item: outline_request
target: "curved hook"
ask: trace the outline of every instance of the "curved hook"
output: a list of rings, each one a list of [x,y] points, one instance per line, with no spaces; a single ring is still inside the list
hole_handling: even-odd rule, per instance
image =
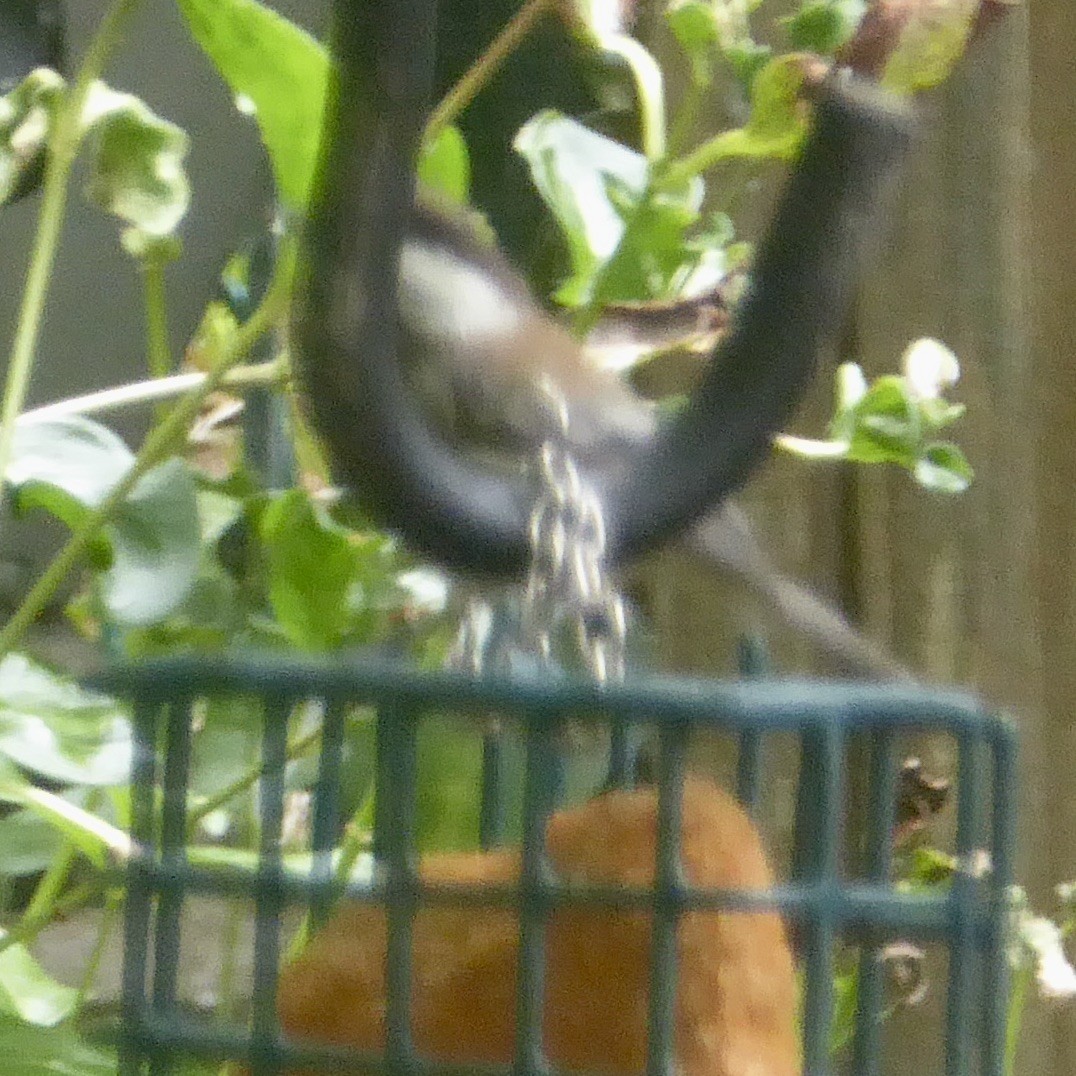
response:
[[[427,111],[433,81],[435,0],[372,0],[348,6],[338,0],[335,33],[337,68],[327,116],[328,141],[306,240],[305,278],[294,328],[300,374],[339,473],[374,519],[444,565],[498,575],[519,575],[530,559],[527,525],[533,493],[528,483],[463,457],[431,427],[406,384],[397,353],[396,283],[398,252],[406,232],[413,198],[413,159]],[[814,369],[816,357],[839,330],[885,188],[912,137],[912,117],[873,88],[850,82],[828,88],[817,106],[813,128],[765,239],[759,246],[750,286],[702,384],[684,413],[641,449],[587,475],[605,504],[611,559],[621,562],[658,543],[736,489],[767,451],[773,435],[789,418]]]

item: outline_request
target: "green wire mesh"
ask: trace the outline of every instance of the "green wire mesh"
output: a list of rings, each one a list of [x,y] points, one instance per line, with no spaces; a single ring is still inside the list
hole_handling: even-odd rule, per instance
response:
[[[223,662],[179,658],[112,671],[99,683],[134,700],[135,746],[131,826],[137,849],[128,872],[121,1050],[123,1074],[177,1072],[181,1056],[243,1059],[256,1076],[302,1065],[329,1071],[445,1076],[463,1071],[548,1076],[542,1043],[545,923],[552,907],[574,902],[653,909],[647,1076],[672,1076],[677,921],[688,909],[778,908],[792,926],[804,979],[802,1011],[804,1073],[817,1076],[839,1070],[865,1076],[883,1072],[882,1021],[886,985],[881,946],[896,939],[939,945],[946,952],[943,1051],[945,1076],[1002,1076],[1006,1002],[1006,893],[1012,877],[1015,813],[1015,740],[1008,725],[962,694],[908,687],[753,679],[725,682],[645,677],[605,688],[547,678],[477,681],[382,660],[307,665],[273,658]],[[420,882],[416,869],[416,745],[421,726],[433,714],[463,722],[491,712],[517,721],[526,745],[521,816],[522,872],[513,891],[452,888],[450,895]],[[410,1039],[411,933],[417,907],[434,901],[518,906],[517,1052],[514,1068],[447,1065],[418,1057]],[[653,891],[569,888],[551,873],[543,852],[545,824],[563,792],[563,766],[557,730],[567,718],[606,724],[612,732],[610,779],[623,784],[630,778],[632,730],[646,730],[657,740],[658,848]],[[383,1057],[285,1040],[276,1023],[276,984],[283,948],[281,915],[288,906],[305,906],[319,924],[340,896],[387,905],[387,1039]],[[679,860],[680,795],[692,736],[715,729],[738,743],[737,793],[751,812],[768,780],[767,744],[781,737],[794,744],[798,765],[795,831],[789,878],[767,893],[697,891],[685,883]],[[193,712],[201,699],[238,695],[261,701],[260,853],[254,870],[208,868],[191,862],[187,850]],[[951,740],[956,761],[955,854],[961,864],[986,851],[991,871],[956,870],[949,889],[910,893],[891,881],[902,738],[922,733]],[[194,893],[254,901],[253,985],[249,1021],[233,1026],[191,1018],[177,994],[183,901]],[[332,856],[339,837],[346,711],[357,704],[376,711],[376,812],[373,884],[337,883]],[[321,703],[323,722],[311,824],[312,869],[302,878],[284,869],[281,851],[289,715],[312,699]],[[839,943],[858,945],[858,1001],[849,1061],[835,1067],[829,1046],[835,1003],[833,971]],[[482,747],[483,796],[477,838],[494,845],[504,833],[508,782],[498,739],[490,735]],[[842,864],[843,825],[852,741],[866,745],[865,802],[858,820],[865,850],[853,878]]]

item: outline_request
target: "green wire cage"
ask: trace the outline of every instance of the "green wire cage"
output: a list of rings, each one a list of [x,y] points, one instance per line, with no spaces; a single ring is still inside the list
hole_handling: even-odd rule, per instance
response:
[[[410,1034],[412,924],[418,910],[435,901],[519,908],[516,1060],[512,1069],[475,1065],[468,1070],[547,1075],[542,1032],[545,924],[555,908],[583,905],[647,910],[652,919],[646,1072],[652,1076],[674,1073],[673,1024],[677,987],[677,922],[692,910],[777,908],[791,925],[802,970],[802,1070],[812,1076],[835,1072],[883,1073],[884,944],[896,939],[930,944],[944,951],[944,1027],[938,1031],[938,1070],[950,1076],[994,1076],[1003,1072],[1007,903],[1014,839],[1015,743],[1007,722],[983,712],[971,697],[934,691],[750,678],[726,683],[642,678],[602,689],[588,683],[484,680],[420,672],[386,661],[317,665],[256,661],[210,664],[192,658],[113,671],[102,685],[133,700],[135,722],[132,828],[137,850],[128,872],[121,1050],[124,1074],[172,1072],[181,1056],[244,1059],[253,1073],[319,1071],[447,1074],[462,1068],[418,1056]],[[522,869],[518,885],[444,889],[421,882],[415,868],[416,747],[424,722],[435,716],[473,727],[475,715],[491,712],[517,723],[526,747],[521,808]],[[568,719],[599,723],[611,730],[612,783],[629,781],[626,744],[642,729],[660,745],[654,777],[659,800],[655,885],[644,888],[582,887],[552,873],[543,849],[546,824],[561,795],[563,766],[557,730]],[[789,877],[769,892],[705,891],[686,884],[679,860],[679,804],[692,741],[717,731],[735,741],[737,794],[750,812],[773,775],[768,744],[782,739],[793,744],[798,765],[797,820]],[[319,925],[340,898],[387,906],[386,1049],[378,1056],[284,1038],[277,1021],[277,978],[285,943],[281,918],[288,908],[305,909]],[[199,867],[186,857],[193,716],[201,700],[237,695],[256,702],[262,721],[258,862],[251,870]],[[923,733],[949,741],[956,761],[956,857],[966,865],[986,851],[991,871],[957,870],[947,889],[901,892],[892,879],[899,751],[907,736]],[[229,1027],[192,1018],[177,994],[183,902],[194,894],[253,901],[256,928],[250,1018]],[[340,838],[340,793],[346,713],[355,706],[372,707],[376,715],[375,869],[369,881],[338,886],[332,853]],[[319,760],[312,804],[309,874],[285,870],[280,851],[289,720],[313,699],[322,714]],[[501,737],[490,733],[481,744],[482,802],[476,842],[496,845],[510,811]],[[836,1062],[831,1052],[835,958],[849,944],[857,955],[857,1004],[852,1045]],[[850,782],[849,757],[867,758],[865,820],[852,857],[843,820]]]

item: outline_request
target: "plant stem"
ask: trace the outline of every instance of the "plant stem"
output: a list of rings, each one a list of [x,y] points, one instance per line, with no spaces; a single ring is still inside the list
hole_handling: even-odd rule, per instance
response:
[[[151,251],[145,258],[142,264],[146,321],[147,353],[147,368],[151,377],[157,379],[165,378],[173,372],[174,364],[169,343],[164,270],[167,258]]]
[[[23,915],[23,920],[35,921],[43,917],[48,922],[53,916],[56,904],[79,852],[77,846],[72,840],[65,840],[39,882]]]
[[[202,386],[208,375],[200,370],[108,388],[92,393],[59,401],[26,411],[20,417],[19,422],[48,420],[76,415],[90,415],[179,397]],[[287,363],[279,359],[233,368],[221,379],[220,387],[237,392],[286,383],[288,376]]]
[[[18,924],[5,931],[0,939],[0,953],[12,946],[30,941],[56,917],[63,914],[68,914],[87,905],[99,895],[103,888],[101,882],[97,880],[84,882],[70,890],[56,900],[52,908],[43,914],[39,913],[32,919],[24,915]]]
[[[68,178],[80,143],[82,114],[92,85],[102,71],[108,56],[120,37],[124,25],[140,0],[115,0],[99,26],[82,63],[73,88],[65,95],[50,133],[42,202],[14,339],[10,355],[3,401],[0,407],[0,492],[1,496],[13,447],[16,421],[24,405],[29,386],[39,333],[66,207]]]
[[[241,929],[244,917],[244,910],[238,902],[233,902],[225,918],[222,928],[221,946],[223,958],[218,981],[217,994],[218,998],[217,1011],[220,1017],[226,1021],[234,1019],[236,1015],[238,991],[237,987],[238,977],[237,971],[238,951]]]
[[[811,459],[842,459],[846,457],[850,448],[849,442],[835,440],[824,440],[807,438],[784,434],[778,434],[773,439],[773,446],[800,458]]]
[[[660,67],[646,48],[633,38],[625,34],[599,35],[596,40],[600,47],[619,57],[629,66],[634,82],[639,105],[640,141],[644,156],[651,162],[658,162],[665,156],[667,146],[665,108],[664,78]]]
[[[94,812],[99,796],[88,801],[87,808],[80,807],[61,796],[46,789],[27,784],[18,788],[14,798],[55,826],[58,820],[63,826],[76,829],[101,843],[119,862],[126,862],[132,851],[132,840],[123,830],[107,822]]]
[[[1020,1033],[1025,1007],[1035,975],[1034,966],[1029,962],[1024,966],[1019,967],[1013,975],[1007,1012],[1004,1066],[1003,1070],[1004,1076],[1015,1076]]]
[[[427,122],[425,140],[430,142],[463,111],[492,79],[511,55],[521,44],[535,27],[542,16],[553,7],[553,0],[528,0],[483,53],[437,105]]]
[[[369,829],[360,823],[360,818],[367,814],[367,804],[364,802],[356,813],[356,817],[345,828],[344,838],[340,847],[340,856],[336,873],[336,882],[339,887],[345,887],[361,855],[369,851],[370,833]]]
[[[339,848],[339,856],[333,881],[333,903],[346,886],[360,857],[369,850],[371,828],[369,821],[375,796],[371,793],[356,810],[345,827],[343,840]],[[303,950],[310,934],[312,921],[309,911],[303,918],[289,944],[285,954],[285,963],[296,958]]]
[[[686,89],[678,108],[667,139],[667,152],[671,155],[683,153],[683,147],[696,124],[703,98],[703,89],[696,80],[692,79]]]
[[[18,643],[71,570],[85,554],[102,526],[111,519],[145,473],[165,458],[182,438],[191,421],[195,418],[205,396],[218,387],[229,369],[244,358],[260,337],[272,326],[283,311],[289,298],[294,262],[294,247],[282,251],[272,284],[260,306],[242,326],[197,390],[186,396],[164,420],[151,431],[130,469],[99,506],[89,514],[45,570],[18,609],[0,632],[0,656],[8,653]]]
[[[84,969],[77,993],[76,1010],[80,1008],[92,991],[107,945],[115,926],[117,917],[123,901],[120,893],[114,891],[107,897],[97,937],[92,951]]]
[[[188,818],[188,832],[193,833],[194,828],[206,817],[255,784],[265,772],[264,765],[259,765],[251,768],[235,780],[206,799],[190,812]],[[319,740],[322,731],[320,726],[298,737],[287,744],[285,755],[287,760],[291,761],[301,756]]]

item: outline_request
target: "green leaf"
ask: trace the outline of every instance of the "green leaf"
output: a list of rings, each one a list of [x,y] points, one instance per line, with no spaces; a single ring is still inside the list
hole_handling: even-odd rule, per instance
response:
[[[726,49],[733,45],[751,38],[748,15],[757,6],[760,0],[706,0],[704,4],[698,5],[708,8],[708,16],[713,25],[716,39],[721,49]],[[673,7],[696,6],[695,0],[687,0],[687,3],[675,3]]]
[[[782,20],[794,48],[830,56],[853,36],[867,9],[866,0],[806,0],[794,15]]]
[[[418,777],[416,787],[416,824],[418,845],[422,851],[473,850],[477,848],[479,800],[481,781],[481,731],[477,726],[465,727],[457,719],[433,718],[422,723],[418,743]]]
[[[664,293],[672,262],[683,262],[684,229],[696,219],[703,195],[701,180],[670,187],[648,198],[649,164],[643,156],[552,110],[534,116],[517,135],[515,146],[528,162],[536,187],[556,219],[567,242],[573,272],[557,291],[556,300],[569,307],[594,302],[599,272],[607,276],[600,290],[601,298],[641,299]],[[645,264],[633,266],[629,263],[641,250]],[[646,282],[656,279],[660,282],[653,287]],[[628,226],[635,234],[626,238]],[[607,265],[616,254],[616,265]]]
[[[888,60],[881,78],[882,85],[894,93],[910,94],[935,87],[945,81],[965,51],[979,5],[978,0],[950,0],[943,4],[917,4],[901,29],[899,41]]]
[[[948,886],[957,868],[957,860],[951,855],[938,849],[925,845],[914,847],[909,854],[901,857],[900,885],[905,891],[930,890]]]
[[[197,495],[199,517],[201,522],[201,541],[207,545],[215,545],[240,518],[243,512],[243,504],[240,499],[213,489],[201,489]]]
[[[433,140],[424,144],[420,152],[417,169],[419,182],[455,204],[466,205],[469,199],[471,178],[469,153],[463,135],[456,126],[447,126],[441,130]]]
[[[595,280],[588,300],[603,306],[614,301],[640,301],[670,297],[680,270],[688,257],[686,232],[698,219],[698,212],[678,198],[655,194],[645,198],[634,205],[630,203],[631,192],[622,192],[619,196],[611,191],[611,198],[624,215],[625,227],[614,255],[605,262]]]
[[[536,114],[517,134],[513,147],[525,158],[537,190],[556,220],[568,245],[572,274],[555,296],[559,301],[570,307],[584,302],[597,269],[615,252],[624,230],[623,219],[608,197],[609,180],[614,177],[623,189],[640,197],[648,181],[648,164],[644,156],[551,109]]]
[[[108,530],[113,537],[114,563],[102,580],[103,596],[107,610],[115,621],[124,626],[146,625],[163,619],[188,596],[196,577],[201,555],[196,483],[190,470],[184,461],[174,457],[147,473],[137,484],[114,518]]]
[[[48,867],[53,857],[60,849],[62,838],[56,828],[32,811],[21,808],[0,819],[0,874],[12,877],[18,877],[36,873]]]
[[[852,426],[848,459],[858,462],[894,462],[911,467],[919,457],[920,430],[916,402],[909,390],[904,378],[896,375],[878,378],[849,415]]]
[[[920,403],[920,413],[925,426],[932,430],[938,430],[953,423],[965,415],[966,409],[965,404],[952,403],[940,397],[924,399]]]
[[[665,12],[670,29],[688,58],[694,82],[700,87],[707,87],[713,79],[715,58],[720,44],[720,35],[713,5],[702,0],[683,0],[670,5]]]
[[[40,68],[32,72],[8,93],[0,98],[0,206],[15,197],[43,164],[49,130],[63,95],[64,81],[56,72],[46,68]]]
[[[780,161],[791,160],[799,151],[807,130],[807,113],[799,94],[805,77],[801,57],[790,55],[771,60],[755,75],[751,91],[751,114],[745,127],[724,131],[681,158],[666,166],[660,180],[663,187],[677,187],[693,179],[724,160],[739,159],[762,161],[775,160]]]
[[[324,48],[304,31],[269,8],[252,0],[177,0],[193,35],[235,94],[249,104],[270,157],[280,198],[291,207],[298,210],[306,206],[316,165],[330,62]]]
[[[262,708],[258,701],[246,696],[215,696],[208,699],[199,715],[200,727],[194,739],[192,775],[189,791],[199,796],[211,795],[227,786],[249,767],[259,748],[262,720]],[[247,799],[238,797],[230,803],[230,809],[246,809],[253,805],[256,792],[252,790]]]
[[[64,836],[100,870],[107,869],[112,854],[124,861],[130,853],[131,843],[126,833],[97,815],[71,800],[80,790],[76,790],[65,797],[24,781],[20,789],[8,782],[7,792],[17,792],[21,802]]]
[[[34,663],[21,654],[10,654],[0,662],[0,754],[21,766],[63,784],[110,785],[125,782],[129,777],[131,753],[130,727],[124,713],[112,699],[88,691]]]
[[[266,547],[270,602],[277,620],[292,644],[306,650],[326,650],[338,645],[347,629],[349,617],[348,596],[355,570],[355,557],[348,532],[335,524],[322,512],[315,509],[307,495],[302,490],[292,490],[277,498],[266,509],[261,520],[261,535]]]
[[[27,1023],[15,1017],[0,1015],[0,1058],[3,1058],[5,1076],[117,1076],[117,1059],[115,1053],[85,1042],[69,1022],[47,1028]]]
[[[724,50],[725,57],[731,67],[744,94],[749,97],[756,78],[759,74],[773,58],[773,50],[770,46],[750,40],[745,40],[730,46]]]
[[[855,1031],[856,1017],[859,1010],[858,1001],[858,969],[854,964],[850,970],[836,973],[834,977],[834,992],[832,1021],[830,1039],[830,1049],[832,1053],[837,1053],[846,1047],[852,1040]]]
[[[28,783],[20,770],[4,755],[0,752],[0,804],[22,805],[24,801],[23,792]]]
[[[917,481],[926,488],[945,493],[963,493],[974,479],[974,472],[959,446],[946,442],[928,444],[922,457],[916,464],[914,472]]]
[[[185,215],[190,203],[190,188],[183,164],[188,148],[187,136],[180,128],[156,115],[138,97],[113,90],[98,81],[93,85],[82,119],[86,134],[92,135],[93,157],[86,193],[93,202],[132,225],[134,234],[126,237],[126,244],[134,249],[171,234]]]
[[[28,1023],[40,1027],[54,1027],[72,1012],[78,1000],[78,991],[57,982],[48,976],[23,944],[12,944],[0,953],[0,1012],[15,1016]],[[4,1071],[10,1071],[5,1060]]]
[[[804,75],[801,60],[793,55],[774,58],[760,70],[752,85],[750,117],[746,126],[738,131],[726,132],[726,154],[735,156],[791,158],[797,153],[806,132],[807,120],[800,96]]]
[[[184,599],[193,584],[201,555],[195,480],[186,464],[174,458],[142,477],[103,535],[108,544],[96,544],[90,562],[104,573],[100,583],[107,612],[122,626],[145,625],[162,619]],[[100,505],[133,464],[134,456],[123,441],[108,429],[85,418],[74,416],[18,424],[9,476],[19,509],[44,508],[72,527],[78,526],[89,512]]]

